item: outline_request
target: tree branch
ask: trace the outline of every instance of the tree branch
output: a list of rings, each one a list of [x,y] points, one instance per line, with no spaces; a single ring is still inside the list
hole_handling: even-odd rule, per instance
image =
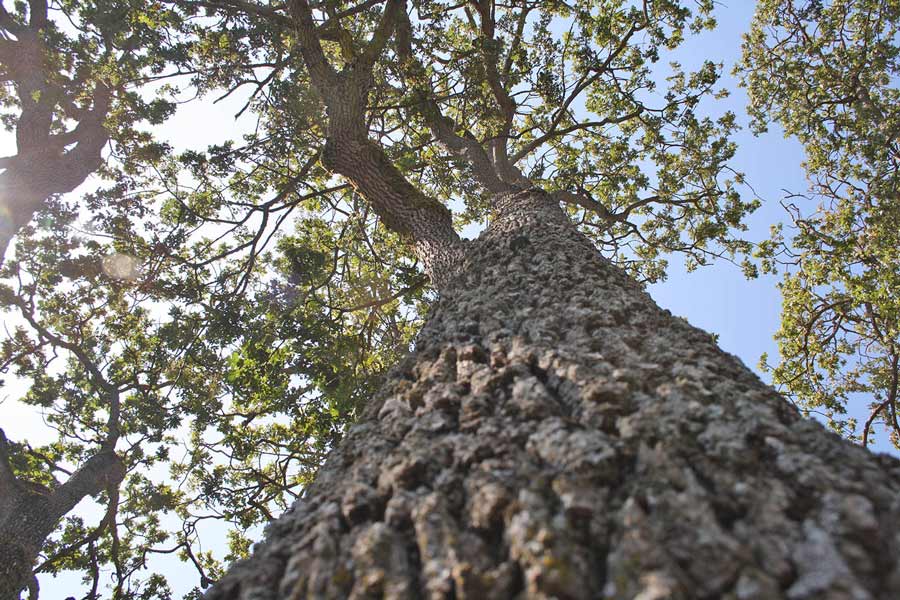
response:
[[[437,140],[453,155],[469,164],[480,184],[493,193],[509,192],[513,188],[499,177],[490,158],[484,148],[470,132],[466,131],[461,135],[456,133],[456,123],[442,114],[439,105],[434,99],[434,92],[423,65],[415,58],[412,49],[412,28],[410,20],[404,8],[400,13],[397,26],[397,52],[403,66],[405,77],[415,91],[417,112],[421,115]]]
[[[51,568],[56,561],[69,555],[79,548],[87,544],[93,544],[109,526],[115,526],[115,518],[118,506],[118,490],[117,485],[111,487],[107,490],[110,496],[106,511],[103,518],[94,530],[86,536],[80,540],[63,548],[45,560],[33,570],[36,574]]]
[[[0,28],[4,29],[17,36],[21,35],[27,28],[17,22],[13,17],[0,2]]]
[[[8,441],[2,428],[0,428],[0,482],[4,491],[11,490],[17,481],[11,466],[11,459]]]
[[[637,117],[641,114],[642,110],[638,109],[619,117],[611,117],[605,118],[599,121],[591,121],[578,123],[560,130],[552,129],[527,144],[509,159],[514,164],[527,156],[532,152],[551,139],[584,129],[588,129],[610,125],[619,124]]]
[[[12,301],[19,309],[24,319],[42,336],[55,346],[66,349],[73,354],[85,370],[97,390],[107,394],[109,403],[109,416],[108,414],[106,436],[101,445],[101,452],[113,452],[120,434],[120,399],[117,387],[107,380],[97,366],[90,358],[82,347],[51,332],[36,319],[31,309],[20,298],[16,297]]]
[[[434,198],[428,197],[410,183],[388,157],[383,148],[370,139],[365,118],[368,106],[368,93],[372,83],[372,68],[395,26],[396,18],[406,15],[401,1],[390,0],[375,33],[363,52],[363,56],[351,62],[339,73],[335,72],[324,55],[307,0],[291,0],[290,6],[295,19],[299,46],[313,85],[323,99],[328,117],[327,138],[321,156],[322,164],[331,171],[345,176],[368,202],[388,227],[414,242],[416,252],[423,261],[433,281],[438,285],[458,259],[460,239],[453,227],[450,211]]]
[[[297,34],[301,53],[310,75],[313,85],[323,98],[329,96],[337,78],[337,74],[329,63],[322,49],[316,30],[316,26],[307,0],[289,0],[289,8],[293,18],[294,29]]]
[[[388,0],[387,4],[378,25],[373,33],[371,38],[360,55],[354,68],[371,72],[375,62],[382,53],[396,26],[401,7],[406,5],[396,0]],[[405,8],[402,11],[405,16]]]
[[[29,25],[32,30],[37,31],[46,28],[48,21],[48,5],[46,0],[28,0],[29,8]]]
[[[98,493],[113,486],[117,487],[124,477],[126,472],[124,462],[112,451],[102,451],[88,459],[67,481],[52,491],[50,498],[50,506],[56,518],[60,518],[67,513],[84,498]]]
[[[326,304],[322,304],[329,309],[344,313],[349,312],[354,312],[366,309],[378,308],[422,287],[426,283],[426,279],[420,278],[410,285],[385,298],[378,299],[348,307],[343,307],[333,306]]]
[[[584,193],[576,193],[565,190],[556,190],[550,193],[551,198],[555,201],[579,206],[595,213],[605,220],[610,223],[619,221],[624,221],[624,219],[618,215],[614,214],[602,204]]]
[[[22,69],[20,63],[21,55],[21,48],[19,42],[7,39],[0,39],[0,66],[3,80],[10,80],[15,78],[15,74]]]
[[[555,113],[543,137],[545,141],[556,134],[556,130],[568,112],[568,108],[581,93],[603,75],[615,59],[628,47],[628,43],[632,36],[646,27],[646,24],[633,24],[600,66],[587,72],[575,86]],[[516,162],[539,146],[539,144],[525,151],[520,150],[511,161]],[[529,146],[533,146],[533,142]]]

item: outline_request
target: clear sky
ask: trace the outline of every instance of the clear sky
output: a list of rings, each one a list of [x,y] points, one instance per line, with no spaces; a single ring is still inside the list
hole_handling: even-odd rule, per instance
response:
[[[775,277],[763,276],[755,280],[746,280],[738,267],[725,262],[702,268],[690,274],[684,272],[679,257],[672,257],[668,280],[650,287],[649,292],[659,304],[695,325],[718,335],[722,348],[738,356],[754,370],[762,352],[777,357],[777,349],[772,339],[779,323],[780,299]],[[784,219],[785,215],[779,201],[787,190],[798,192],[805,190],[806,184],[801,166],[803,152],[796,141],[784,139],[776,127],[762,137],[753,137],[746,128],[736,136],[739,149],[732,166],[743,172],[763,202],[763,206],[750,218],[748,238],[756,242],[767,237],[769,225]],[[754,7],[753,0],[725,0],[718,9],[719,28],[689,39],[669,60],[678,60],[687,70],[696,67],[704,60],[711,59],[725,64],[722,85],[732,91],[731,97],[716,104],[715,114],[729,109],[738,115],[738,121],[746,126],[746,96],[729,73],[740,54],[741,35],[748,30]],[[241,106],[240,98],[231,98],[214,106],[210,101],[186,103],[159,131],[160,138],[169,140],[177,148],[200,147],[238,136],[244,124],[235,123],[233,116]],[[0,423],[12,437],[45,439],[48,434],[39,416],[12,401],[3,402]],[[154,566],[164,569],[174,587],[175,597],[179,597],[197,582],[193,567],[182,566],[173,556]],[[56,580],[42,577],[42,596],[56,600],[76,593],[77,577],[64,576]],[[14,150],[12,136],[5,134],[0,137],[0,155],[12,154]],[[99,513],[86,502],[82,505],[88,522],[96,522]],[[890,451],[882,434],[874,450]],[[0,399],[15,397],[15,390],[0,390]],[[221,535],[212,535],[212,540],[221,539]]]

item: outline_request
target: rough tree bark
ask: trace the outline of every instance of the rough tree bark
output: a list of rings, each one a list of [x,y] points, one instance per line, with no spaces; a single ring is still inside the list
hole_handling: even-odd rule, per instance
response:
[[[61,485],[52,490],[38,484],[18,479],[10,467],[7,441],[4,432],[0,428],[0,600],[14,600],[20,598],[20,591],[33,583],[32,568],[46,539],[57,527],[61,519],[85,497],[97,494],[104,490],[116,490],[125,475],[125,465],[113,451],[103,450],[89,459]]]
[[[272,525],[251,559],[237,564],[208,594],[209,600],[291,598],[583,598],[900,599],[900,462],[850,444],[799,414],[736,359],[718,349],[710,336],[656,306],[640,287],[600,256],[545,193],[533,191],[499,196],[493,224],[467,250],[461,270],[446,283],[411,356],[391,372],[383,389],[330,457],[303,499]]]

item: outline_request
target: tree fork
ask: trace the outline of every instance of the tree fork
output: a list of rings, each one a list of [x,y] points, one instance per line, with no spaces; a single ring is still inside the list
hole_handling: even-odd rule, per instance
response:
[[[455,273],[463,253],[461,240],[452,225],[452,218],[448,209],[435,199],[427,196],[410,184],[387,156],[383,148],[368,138],[365,117],[368,93],[372,83],[372,67],[390,37],[401,10],[401,1],[389,0],[372,37],[360,54],[340,72],[336,72],[329,63],[322,49],[308,2],[304,0],[292,0],[290,7],[300,48],[312,84],[324,102],[328,118],[326,143],[322,153],[322,166],[346,177],[368,202],[386,225],[410,241],[436,287],[442,288],[451,273]]]
[[[858,448],[807,419],[733,357],[716,348],[711,336],[656,306],[640,286],[602,258],[545,193],[532,191],[497,198],[498,213],[486,232],[469,247],[462,271],[449,281],[416,342],[416,351],[391,371],[384,386],[327,461],[301,501],[268,528],[266,540],[208,593],[209,600],[289,598],[742,598],[900,598],[900,462]]]
[[[111,451],[102,451],[91,457],[61,485],[51,490],[41,485],[16,478],[9,462],[9,448],[4,432],[0,428],[0,600],[17,600],[21,591],[32,581],[32,568],[46,539],[56,528],[60,520],[85,497],[98,494],[102,491],[116,488],[125,476],[125,465],[121,458]]]
[[[110,109],[112,90],[104,84],[96,82],[92,96],[92,109],[80,111],[76,127],[63,133],[53,133],[54,106],[58,94],[65,95],[50,84],[49,65],[41,31],[47,23],[47,2],[29,4],[32,12],[28,27],[18,25],[8,20],[0,25],[9,31],[11,26],[19,39],[5,49],[13,60],[7,61],[11,77],[15,82],[22,110],[15,126],[17,155],[0,158],[0,167],[6,170],[0,175],[0,265],[11,241],[21,228],[30,221],[35,212],[44,208],[51,196],[71,192],[102,165],[102,151],[110,137],[103,124]]]

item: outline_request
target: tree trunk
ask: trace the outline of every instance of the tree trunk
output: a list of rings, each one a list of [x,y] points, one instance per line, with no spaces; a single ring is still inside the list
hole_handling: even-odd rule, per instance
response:
[[[599,256],[545,193],[529,192],[500,198],[492,226],[469,248],[461,273],[447,286],[416,342],[416,351],[389,374],[385,386],[327,461],[301,501],[272,525],[251,559],[236,564],[208,595],[209,599],[330,598],[580,598],[900,599],[900,462],[856,447],[805,418],[732,356],[718,349],[710,336],[656,306],[641,287]]]
[[[101,452],[91,457],[64,483],[51,490],[41,485],[16,479],[9,464],[9,452],[4,432],[0,428],[0,600],[17,600],[20,596],[20,592],[33,581],[32,569],[46,540],[57,528],[61,519],[84,498],[118,486],[125,474],[125,465],[114,452]]]

